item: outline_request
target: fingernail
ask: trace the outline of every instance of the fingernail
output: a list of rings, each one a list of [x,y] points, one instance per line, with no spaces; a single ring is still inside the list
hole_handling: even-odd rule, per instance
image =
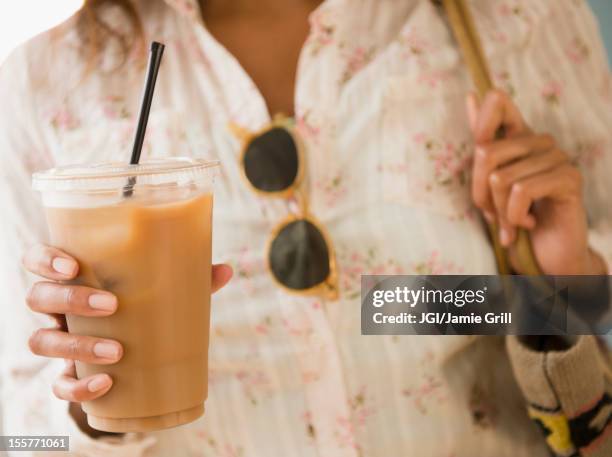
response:
[[[501,229],[500,232],[500,240],[502,244],[502,245],[506,246],[508,245],[510,240],[510,236],[507,230],[505,229]]]
[[[495,219],[493,213],[489,212],[484,212],[484,216],[486,220],[490,223],[493,223]]]
[[[115,296],[111,294],[105,294],[97,293],[89,296],[88,301],[89,306],[94,309],[105,311],[114,311],[117,306],[117,300]]]
[[[120,352],[118,347],[116,344],[107,342],[99,342],[94,345],[93,350],[94,354],[98,357],[113,360],[118,358]]]
[[[96,392],[102,390],[106,388],[111,384],[111,378],[107,375],[98,375],[88,382],[87,387],[90,392]]]
[[[55,257],[52,261],[52,266],[55,271],[61,274],[68,276],[72,276],[76,272],[77,266],[76,262],[74,260],[60,257]]]

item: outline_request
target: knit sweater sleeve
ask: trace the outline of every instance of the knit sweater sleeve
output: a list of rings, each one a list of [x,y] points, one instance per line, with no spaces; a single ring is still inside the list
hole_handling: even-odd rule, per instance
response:
[[[514,373],[527,403],[529,416],[536,422],[544,434],[547,444],[556,456],[570,457],[608,457],[612,455],[612,358],[606,346],[593,336],[581,336],[565,351],[536,351],[519,338],[512,336],[507,338],[507,345]]]

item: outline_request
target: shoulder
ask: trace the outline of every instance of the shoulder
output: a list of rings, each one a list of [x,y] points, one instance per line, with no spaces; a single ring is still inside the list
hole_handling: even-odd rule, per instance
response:
[[[118,93],[129,90],[128,80],[141,70],[141,62],[137,68],[133,61],[125,64],[128,57],[124,47],[126,33],[130,33],[130,20],[121,9],[109,2],[110,6],[91,12],[79,11],[62,23],[32,38],[14,50],[0,68],[0,93],[3,103],[0,107],[0,118],[10,122],[19,122],[9,118],[12,112],[16,112],[22,120],[31,123],[38,121],[45,127],[46,132],[54,135],[60,131],[56,127],[74,125],[67,113],[86,113],[94,109],[107,92]]]
[[[81,87],[87,76],[95,75],[97,79],[113,75],[121,78],[121,64],[129,57],[129,52],[139,33],[136,24],[141,24],[145,30],[154,26],[155,17],[159,17],[159,0],[148,2],[150,8],[145,8],[143,0],[134,0],[131,4],[133,14],[111,1],[105,2],[94,10],[88,11],[81,9],[60,24],[32,38],[15,49],[0,68],[0,83],[13,87],[18,83],[27,84],[33,96],[57,94],[63,95]],[[150,12],[154,10],[155,16]]]
[[[521,23],[528,27],[551,26],[560,26],[565,20],[565,27],[569,21],[581,23],[590,22],[594,19],[589,4],[587,0],[540,0],[536,1],[528,0],[515,0],[510,2],[505,0],[468,0],[471,5],[473,14],[479,19],[480,25],[503,30],[507,26],[515,22]]]
[[[49,88],[59,89],[68,84],[75,78],[80,69],[84,68],[84,57],[79,46],[78,21],[78,14],[75,14],[63,23],[32,38],[15,49],[0,67],[0,89],[3,95],[16,96],[33,96],[44,91]]]

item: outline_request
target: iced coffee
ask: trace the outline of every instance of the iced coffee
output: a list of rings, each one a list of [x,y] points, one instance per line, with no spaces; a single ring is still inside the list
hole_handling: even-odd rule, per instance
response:
[[[113,386],[105,396],[82,404],[91,426],[99,430],[120,432],[156,430],[190,422],[202,415],[207,394],[207,361],[209,334],[211,271],[212,179],[216,163],[183,159],[174,159],[129,166],[108,165],[53,170],[35,176],[33,186],[41,191],[48,221],[51,245],[60,248],[78,260],[80,269],[75,283],[113,292],[117,297],[119,305],[116,313],[107,317],[88,317],[67,315],[68,330],[72,333],[114,339],[123,344],[124,354],[120,361],[111,365],[76,363],[78,378],[100,373],[109,373],[113,379]]]

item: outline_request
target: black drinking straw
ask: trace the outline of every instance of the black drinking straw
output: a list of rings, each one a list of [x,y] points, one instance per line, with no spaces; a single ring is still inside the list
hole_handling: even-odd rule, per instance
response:
[[[153,97],[155,85],[165,46],[158,42],[151,42],[148,68],[146,76],[139,117],[134,139],[134,143],[130,160],[130,164],[134,165],[139,163]],[[123,193],[124,197],[128,197],[132,195],[133,191],[133,187],[136,182],[136,177],[133,176],[128,179],[128,183],[124,188]]]

